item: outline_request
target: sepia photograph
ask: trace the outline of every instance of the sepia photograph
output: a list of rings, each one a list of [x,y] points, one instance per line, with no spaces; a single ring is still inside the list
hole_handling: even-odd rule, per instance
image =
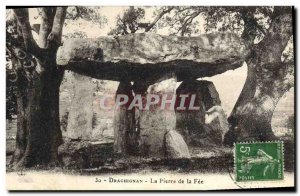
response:
[[[262,190],[295,191],[296,166],[295,161],[296,140],[295,133],[295,35],[295,7],[290,6],[102,6],[100,1],[98,6],[5,6],[6,62],[6,189],[11,191],[157,191]]]

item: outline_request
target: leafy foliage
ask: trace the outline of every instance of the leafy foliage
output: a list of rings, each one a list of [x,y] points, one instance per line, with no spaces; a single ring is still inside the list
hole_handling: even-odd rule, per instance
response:
[[[145,10],[142,8],[134,8],[132,5],[130,8],[126,10],[122,16],[120,15],[118,15],[117,19],[116,28],[112,29],[108,34],[113,36],[124,35],[131,33],[135,33],[136,32],[140,29],[145,28],[147,24],[141,22],[144,18],[145,14]]]
[[[12,63],[10,54],[9,50],[6,50],[6,119],[12,119],[15,114],[16,116],[17,112],[17,88],[13,81],[17,78],[16,68],[13,67],[13,63]],[[6,47],[11,49],[11,45],[18,41],[19,35],[18,37],[16,21],[14,17],[13,18],[12,13],[13,12],[9,11],[6,14],[6,36]]]
[[[16,116],[17,112],[17,92],[16,85],[14,85],[9,79],[8,81],[8,77],[6,77],[6,119],[12,119],[15,114]]]
[[[159,21],[159,25],[162,27],[169,28],[169,31],[171,35],[179,35],[183,36],[186,35],[190,35],[199,33],[199,28],[197,28],[199,24],[199,20],[197,20],[204,10],[208,8],[204,7],[198,7],[191,6],[187,7],[174,7],[174,8],[171,13],[166,15]]]
[[[67,39],[72,38],[87,38],[87,34],[85,32],[81,31],[77,31],[72,33],[68,33],[65,35],[62,36]]]
[[[293,37],[292,35],[288,43],[286,48],[285,49],[282,54],[282,58],[281,56],[282,61],[286,62],[290,62],[294,61],[294,54],[293,41]]]
[[[101,7],[95,7],[79,6],[76,6],[72,7],[68,7],[67,12],[66,19],[66,23],[70,22],[70,20],[73,21],[75,21],[79,19],[82,19],[86,21],[89,21],[98,26],[101,27],[107,23],[107,19],[105,16],[101,15]]]
[[[228,31],[236,33],[241,35],[244,29],[245,21],[244,23],[245,17],[249,17],[251,15],[246,15],[247,13],[252,14],[255,19],[257,23],[253,24],[253,28],[255,29],[256,25],[260,25],[260,29],[265,31],[270,23],[270,17],[272,13],[272,7],[218,7],[212,6],[208,7],[196,6],[191,6],[187,7],[175,7],[173,11],[169,14],[164,17],[159,21],[160,25],[164,27],[168,27],[171,34],[184,36],[188,36],[200,33],[199,29],[200,22],[204,22],[203,28],[205,32],[212,32],[216,31],[221,32]],[[258,36],[263,33],[259,30],[256,32]]]

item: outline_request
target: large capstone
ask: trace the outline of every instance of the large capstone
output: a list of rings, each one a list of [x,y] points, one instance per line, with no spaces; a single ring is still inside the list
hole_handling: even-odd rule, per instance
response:
[[[116,38],[110,37],[101,37],[94,39],[69,39],[65,41],[63,46],[59,48],[57,55],[57,64],[65,68],[94,78],[119,81],[125,78],[129,81],[136,81],[142,78],[153,84],[160,78],[167,76],[171,78],[174,72],[179,82],[188,78],[197,78],[219,74],[231,69],[235,69],[241,66],[244,61],[247,52],[243,43],[238,35],[230,33],[215,33],[205,34],[195,37],[186,37],[166,36],[150,33],[142,33],[140,34],[130,34]]]
[[[203,146],[222,145],[223,138],[224,134],[228,131],[228,125],[225,114],[221,107],[221,102],[217,91],[213,83],[209,81],[187,80],[182,82],[176,91],[177,97],[181,95],[188,95],[187,101],[194,94],[196,97],[194,104],[194,107],[198,107],[198,110],[190,110],[187,104],[184,109],[178,109],[180,103],[176,101],[176,130],[182,135],[189,146]]]

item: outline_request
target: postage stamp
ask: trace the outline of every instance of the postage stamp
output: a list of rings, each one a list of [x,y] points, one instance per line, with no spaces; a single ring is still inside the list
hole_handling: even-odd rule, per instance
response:
[[[278,180],[282,180],[284,175],[283,171],[284,165],[283,167],[284,162],[283,151],[283,143],[280,141],[268,142],[236,143],[234,148],[235,152],[234,154],[235,158],[235,165],[236,181],[240,182],[245,181],[255,181]]]

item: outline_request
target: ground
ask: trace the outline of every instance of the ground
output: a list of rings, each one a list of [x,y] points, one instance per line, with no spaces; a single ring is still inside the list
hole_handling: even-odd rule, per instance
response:
[[[191,154],[191,160],[179,160],[177,161],[157,158],[127,157],[126,158],[113,156],[113,138],[110,132],[106,131],[108,134],[103,133],[103,139],[101,140],[90,142],[68,141],[61,146],[59,150],[63,157],[64,166],[61,168],[55,168],[56,171],[86,174],[109,173],[137,173],[143,171],[150,171],[161,172],[169,170],[173,171],[182,172],[224,172],[233,171],[233,152],[232,148],[222,147],[224,146],[205,148],[194,147],[189,149]],[[6,156],[7,154],[7,165],[13,154],[15,144],[16,120],[11,121],[7,121]],[[294,144],[291,139],[292,138],[285,135],[281,138],[285,141],[285,171],[294,171],[294,163],[293,154]]]

